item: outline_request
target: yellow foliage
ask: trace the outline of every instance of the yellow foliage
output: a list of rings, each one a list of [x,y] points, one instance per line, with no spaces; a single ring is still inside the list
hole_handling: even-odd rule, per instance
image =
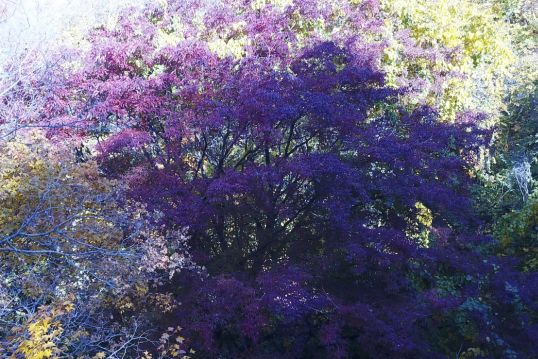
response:
[[[14,311],[12,321],[25,323],[13,331],[14,336],[6,350],[17,358],[52,358],[73,340],[89,335],[64,319],[81,304],[74,294],[86,291],[96,293],[89,300],[95,303],[104,303],[101,297],[111,292],[102,290],[102,284],[91,277],[92,273],[98,278],[106,277],[110,282],[119,283],[126,274],[136,275],[120,258],[111,261],[109,253],[117,253],[123,250],[124,233],[115,225],[124,212],[116,200],[122,188],[99,175],[96,164],[91,162],[76,163],[74,155],[68,145],[50,144],[42,133],[34,131],[19,135],[11,141],[0,142],[0,233],[0,269],[3,275],[1,279],[7,290],[14,294],[13,303],[20,302],[19,295],[26,300],[32,300],[35,304],[53,303],[41,307],[37,313],[29,317],[26,310]],[[136,288],[142,295],[146,289],[141,286]]]
[[[73,252],[78,249],[74,244],[63,239],[68,237],[78,239],[95,246],[108,246],[117,242],[120,237],[119,231],[115,230],[106,219],[107,211],[111,210],[104,201],[100,201],[97,196],[89,196],[94,193],[104,196],[112,191],[113,183],[99,177],[95,164],[91,163],[76,164],[72,155],[60,146],[52,146],[40,132],[35,131],[20,136],[11,141],[0,144],[0,201],[3,205],[0,209],[0,237],[9,238],[12,247],[17,248],[20,241],[25,243],[24,250],[51,249],[42,247],[39,240],[29,242],[28,238],[46,238],[57,244],[55,250]],[[36,215],[37,209],[41,215]]]
[[[17,349],[12,357],[15,358],[17,354],[21,354],[27,359],[44,359],[58,356],[59,350],[56,343],[63,332],[63,329],[58,317],[73,310],[73,304],[69,299],[54,306],[48,307],[41,307],[36,315],[27,322],[26,326],[24,339],[19,343]]]
[[[167,357],[185,359],[192,358],[188,354],[195,354],[195,350],[190,349],[188,353],[186,350],[182,349],[182,345],[185,339],[179,334],[182,329],[179,325],[177,328],[169,327],[166,332],[162,333],[162,334],[159,340],[160,344],[158,348],[162,357]]]
[[[51,318],[45,318],[33,323],[28,326],[29,338],[21,343],[18,349],[18,352],[23,354],[27,359],[42,359],[51,357],[56,346],[53,339],[60,334],[62,330],[58,322],[52,322]]]
[[[422,224],[426,227],[431,227],[433,220],[432,211],[423,204],[424,203],[418,202],[415,205],[418,211],[417,218],[418,223]]]
[[[247,38],[243,36],[237,39],[232,38],[228,40],[226,40],[219,38],[213,40],[208,43],[208,46],[211,51],[216,53],[220,57],[222,58],[230,56],[236,59],[240,58],[244,55],[244,51],[245,47],[248,43]]]
[[[430,233],[431,227],[433,223],[433,215],[432,211],[421,202],[416,202],[415,205],[416,212],[414,218],[408,218],[408,227],[407,231],[408,235],[416,240],[421,245],[427,247],[429,244],[430,238]]]
[[[453,120],[459,111],[470,110],[481,111],[495,115],[502,106],[502,99],[505,82],[512,76],[511,68],[516,59],[509,39],[510,25],[503,21],[491,7],[468,0],[419,0],[415,1],[397,0],[382,0],[386,19],[387,33],[391,40],[391,45],[387,48],[383,66],[388,74],[389,81],[395,86],[399,77],[413,75],[432,81],[435,73],[448,74],[455,73],[444,85],[440,96],[431,88],[425,88],[421,97],[431,104],[436,104],[440,107],[443,120]],[[393,36],[399,30],[408,30],[419,46],[425,49],[435,49],[456,50],[455,55],[444,58],[427,59],[406,57],[402,52],[403,45]]]

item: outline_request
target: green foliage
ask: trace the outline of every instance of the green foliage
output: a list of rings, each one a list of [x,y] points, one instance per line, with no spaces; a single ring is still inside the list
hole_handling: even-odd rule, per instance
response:
[[[528,197],[533,192],[538,174],[538,116],[538,91],[537,82],[530,91],[522,89],[510,97],[510,103],[500,120],[495,135],[494,145],[489,152],[484,152],[482,169],[477,172],[481,182],[480,186],[475,189],[478,208],[485,220],[491,223],[506,214],[524,207]]]
[[[522,209],[513,211],[505,215],[497,222],[495,235],[499,238],[502,252],[509,255],[515,255],[523,258],[523,269],[527,271],[534,271],[538,270],[538,193],[534,193],[529,199]]]

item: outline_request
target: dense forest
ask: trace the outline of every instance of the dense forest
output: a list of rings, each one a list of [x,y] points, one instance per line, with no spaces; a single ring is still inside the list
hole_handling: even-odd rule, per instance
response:
[[[124,9],[108,21],[94,24],[82,37],[64,41],[46,55],[27,49],[5,63],[0,78],[0,358],[223,358],[538,358],[538,17],[538,3],[529,0],[170,0]]]

